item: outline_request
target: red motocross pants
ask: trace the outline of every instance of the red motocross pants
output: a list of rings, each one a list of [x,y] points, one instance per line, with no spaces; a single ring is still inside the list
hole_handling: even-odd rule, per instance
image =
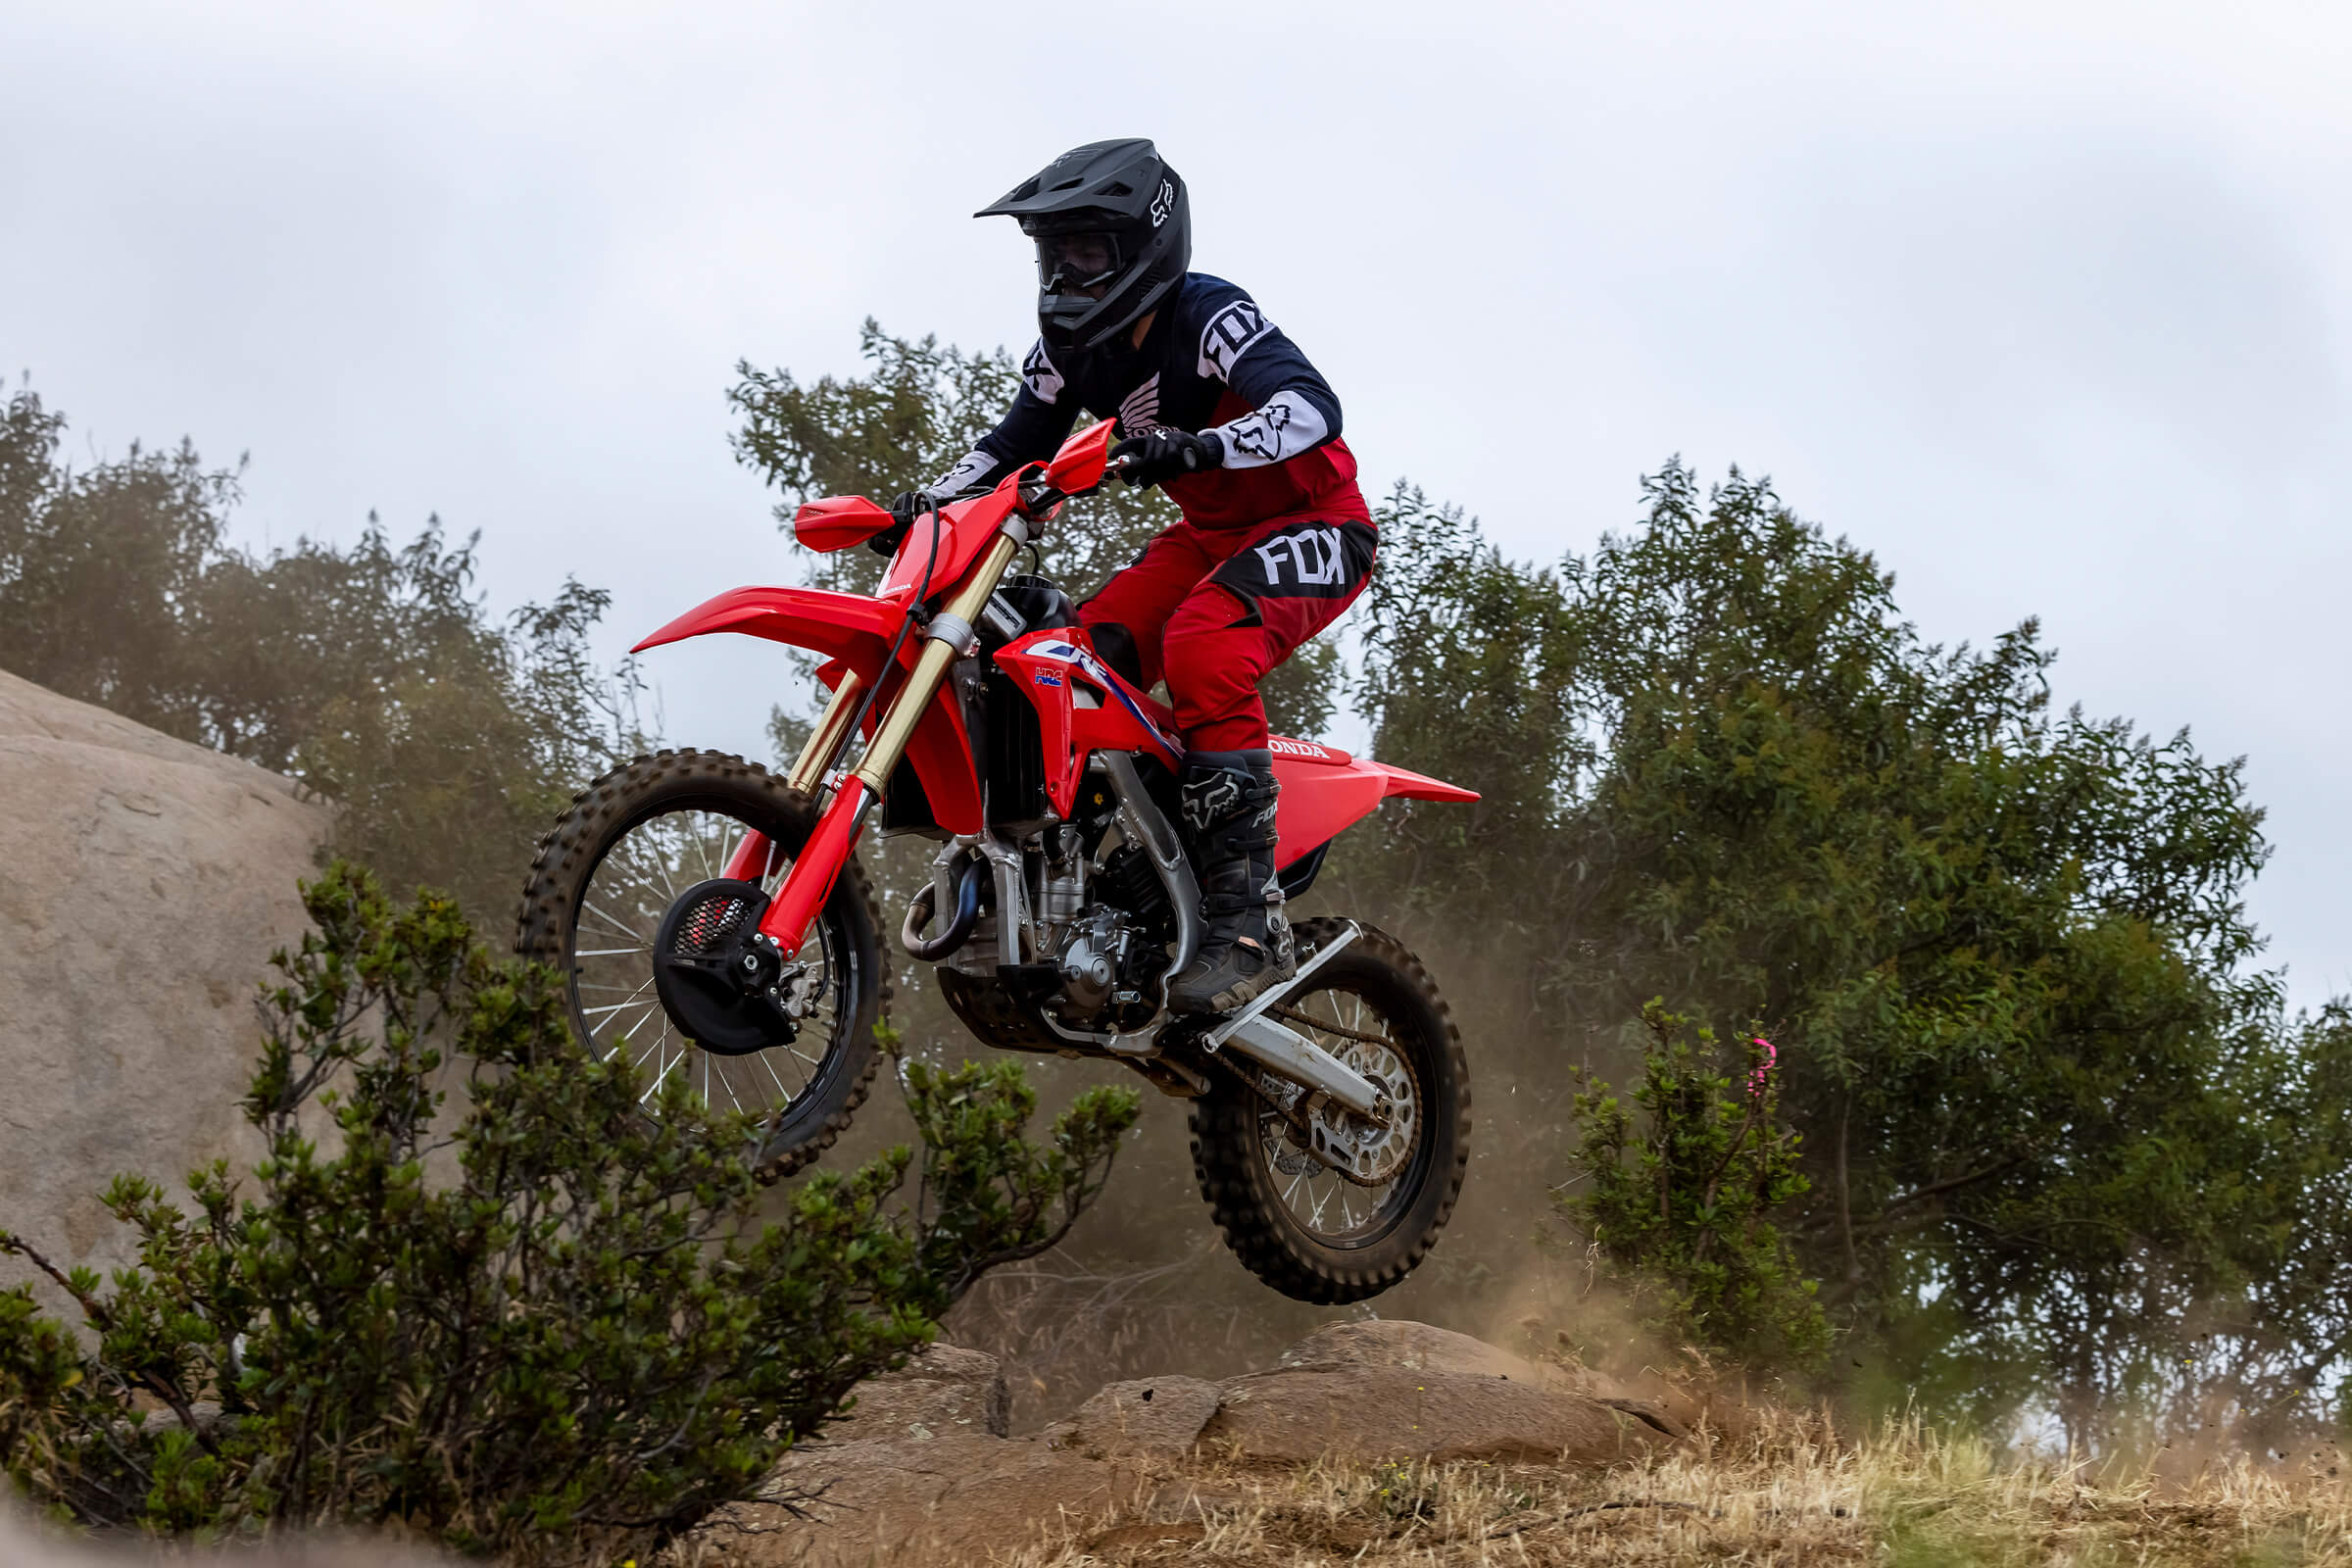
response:
[[[1153,538],[1136,562],[1116,574],[1080,609],[1080,617],[1108,657],[1102,628],[1117,625],[1132,639],[1145,688],[1165,677],[1185,743],[1196,751],[1261,749],[1270,737],[1257,683],[1296,649],[1333,621],[1361,594],[1376,557],[1377,531],[1362,519],[1324,514],[1299,514],[1272,518],[1253,527],[1208,530],[1181,521]]]

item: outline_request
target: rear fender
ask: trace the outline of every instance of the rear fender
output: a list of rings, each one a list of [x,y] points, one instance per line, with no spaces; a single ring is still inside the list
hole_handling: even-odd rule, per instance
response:
[[[1461,803],[1476,802],[1479,794],[1406,769],[1363,759],[1319,744],[1277,737],[1272,740],[1275,775],[1281,787],[1277,808],[1277,870],[1286,867],[1323,846],[1391,797]]]
[[[736,632],[813,651],[827,657],[828,686],[836,685],[842,669],[854,669],[871,689],[903,622],[910,590],[877,599],[809,588],[743,587],[721,594],[680,616],[637,644],[632,653],[716,632]],[[905,756],[920,780],[938,824],[955,833],[976,833],[983,825],[980,787],[962,718],[950,681],[942,687],[917,723]],[[900,649],[900,669],[910,668],[924,639],[910,635]],[[890,699],[887,691],[876,705],[877,714]]]

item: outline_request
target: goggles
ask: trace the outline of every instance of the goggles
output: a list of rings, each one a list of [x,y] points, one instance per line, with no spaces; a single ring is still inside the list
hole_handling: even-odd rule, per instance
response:
[[[1087,293],[1099,299],[1120,270],[1120,249],[1116,235],[1102,231],[1080,231],[1038,236],[1036,242],[1042,290],[1049,294]]]

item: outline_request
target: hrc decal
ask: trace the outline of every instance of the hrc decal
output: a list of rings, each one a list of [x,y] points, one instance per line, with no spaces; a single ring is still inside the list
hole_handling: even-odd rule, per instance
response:
[[[1064,684],[1061,676],[1043,671],[1032,671],[1033,684],[1042,687],[1059,688]]]
[[[1231,368],[1248,348],[1274,330],[1253,302],[1246,298],[1233,301],[1209,319],[1202,332],[1197,372],[1229,382]]]

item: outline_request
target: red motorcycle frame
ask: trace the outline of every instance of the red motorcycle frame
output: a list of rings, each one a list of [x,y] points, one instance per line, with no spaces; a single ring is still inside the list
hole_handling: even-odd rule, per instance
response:
[[[1019,549],[1071,499],[1104,482],[1113,424],[1106,419],[1072,436],[1049,464],[1027,466],[975,499],[954,503],[916,519],[874,597],[794,587],[744,587],[713,597],[639,642],[635,652],[719,631],[760,637],[819,653],[830,700],[787,780],[811,798],[831,779],[831,799],[760,921],[760,931],[787,960],[798,954],[902,759],[909,764],[939,827],[961,836],[986,830],[979,766],[949,670],[978,648],[980,619]],[[1094,757],[1139,754],[1177,768],[1184,753],[1168,710],[1099,658],[1084,627],[1027,631],[993,654],[1038,711],[1049,799],[1066,817]],[[1475,802],[1476,792],[1315,743],[1275,737],[1280,867],[1308,857],[1391,796],[1445,802]],[[793,525],[799,542],[824,552],[860,544],[893,523],[890,512],[862,497],[815,501],[800,508]],[[748,835],[721,874],[754,880],[770,861],[771,845],[757,833]],[[834,774],[854,727],[867,742],[856,766]]]

